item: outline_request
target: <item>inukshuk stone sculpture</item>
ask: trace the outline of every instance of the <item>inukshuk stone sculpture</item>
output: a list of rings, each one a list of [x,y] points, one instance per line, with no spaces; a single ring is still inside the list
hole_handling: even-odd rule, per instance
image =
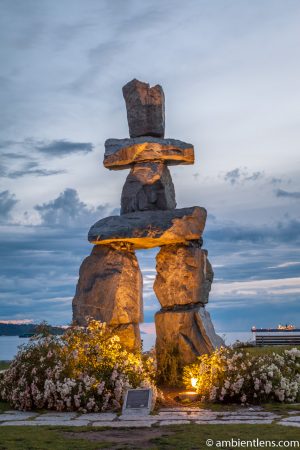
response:
[[[87,238],[94,246],[91,255],[84,260],[80,269],[80,275],[73,303],[73,320],[80,325],[86,325],[87,316],[105,322],[119,335],[124,344],[132,349],[140,347],[139,322],[143,321],[142,294],[142,278],[134,250],[161,247],[157,257],[157,275],[153,288],[162,308],[155,316],[157,338],[156,343],[158,366],[162,366],[166,351],[174,349],[181,365],[192,363],[198,355],[206,353],[223,344],[222,339],[216,335],[209,314],[205,309],[213,279],[213,271],[207,257],[207,251],[202,249],[202,236],[207,214],[205,209],[197,206],[188,208],[176,209],[175,191],[168,165],[194,164],[194,147],[190,144],[172,139],[164,139],[165,118],[163,89],[159,85],[152,87],[137,80],[133,80],[122,88],[127,110],[130,139],[108,139],[105,144],[104,166],[111,170],[130,169],[121,195],[121,215],[108,217],[100,220],[91,227]]]

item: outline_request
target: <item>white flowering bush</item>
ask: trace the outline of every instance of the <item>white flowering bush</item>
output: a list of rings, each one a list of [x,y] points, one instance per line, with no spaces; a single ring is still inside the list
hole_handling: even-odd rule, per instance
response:
[[[231,348],[216,349],[211,355],[202,355],[195,364],[185,367],[183,376],[184,382],[187,387],[193,386],[200,395],[201,401],[206,402],[219,402],[260,403],[268,401],[277,401],[290,403],[300,401],[300,351],[296,348],[289,350],[285,350],[280,354],[274,352],[269,354],[256,355],[243,350],[235,350]]]
[[[63,336],[39,336],[33,339],[21,349],[6,372],[0,376],[0,399],[9,402],[12,407],[21,410],[30,410],[34,408],[54,409],[58,411],[67,411],[78,410],[84,412],[94,412],[120,409],[125,390],[130,387],[152,387],[155,395],[156,391],[154,384],[154,360],[139,353],[132,353],[122,347],[118,336],[112,334],[106,326],[96,321],[91,321],[86,329],[74,327],[67,330]]]

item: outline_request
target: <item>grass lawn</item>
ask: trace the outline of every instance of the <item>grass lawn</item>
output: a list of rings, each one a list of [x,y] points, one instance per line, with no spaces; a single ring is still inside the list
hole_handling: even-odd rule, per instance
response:
[[[8,368],[10,363],[10,361],[0,361],[0,370],[3,370]]]
[[[0,401],[0,414],[6,411],[11,409],[10,405],[6,402],[2,401]]]
[[[10,427],[0,427],[0,450],[68,450],[101,449],[114,450],[128,449],[132,450],[149,449],[153,450],[160,449],[164,450],[177,449],[181,450],[204,449],[218,449],[217,441],[235,439],[246,440],[250,441],[255,439],[266,440],[300,441],[299,428],[287,427],[276,425],[196,425],[192,424],[174,426],[137,429],[113,429],[89,427],[80,428],[62,427]],[[206,446],[206,439],[212,439],[214,443],[212,446]],[[254,446],[247,448],[259,448]]]
[[[251,355],[253,355],[257,356],[275,353],[280,354],[284,352],[284,350],[289,350],[293,348],[296,348],[300,349],[300,347],[298,346],[263,346],[261,347],[250,347],[242,348],[246,351]]]

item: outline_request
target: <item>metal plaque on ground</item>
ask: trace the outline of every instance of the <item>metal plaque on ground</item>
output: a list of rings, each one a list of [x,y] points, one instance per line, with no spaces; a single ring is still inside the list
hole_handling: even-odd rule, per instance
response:
[[[152,389],[129,389],[126,393],[122,411],[123,414],[149,414],[151,410],[152,400]]]

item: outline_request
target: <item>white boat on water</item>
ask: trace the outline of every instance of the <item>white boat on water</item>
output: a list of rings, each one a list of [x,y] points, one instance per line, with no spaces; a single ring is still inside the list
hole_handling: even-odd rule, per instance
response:
[[[294,325],[288,324],[286,325],[278,325],[277,328],[256,328],[254,325],[251,329],[257,346],[270,345],[293,345],[300,346],[300,328],[296,328]]]

